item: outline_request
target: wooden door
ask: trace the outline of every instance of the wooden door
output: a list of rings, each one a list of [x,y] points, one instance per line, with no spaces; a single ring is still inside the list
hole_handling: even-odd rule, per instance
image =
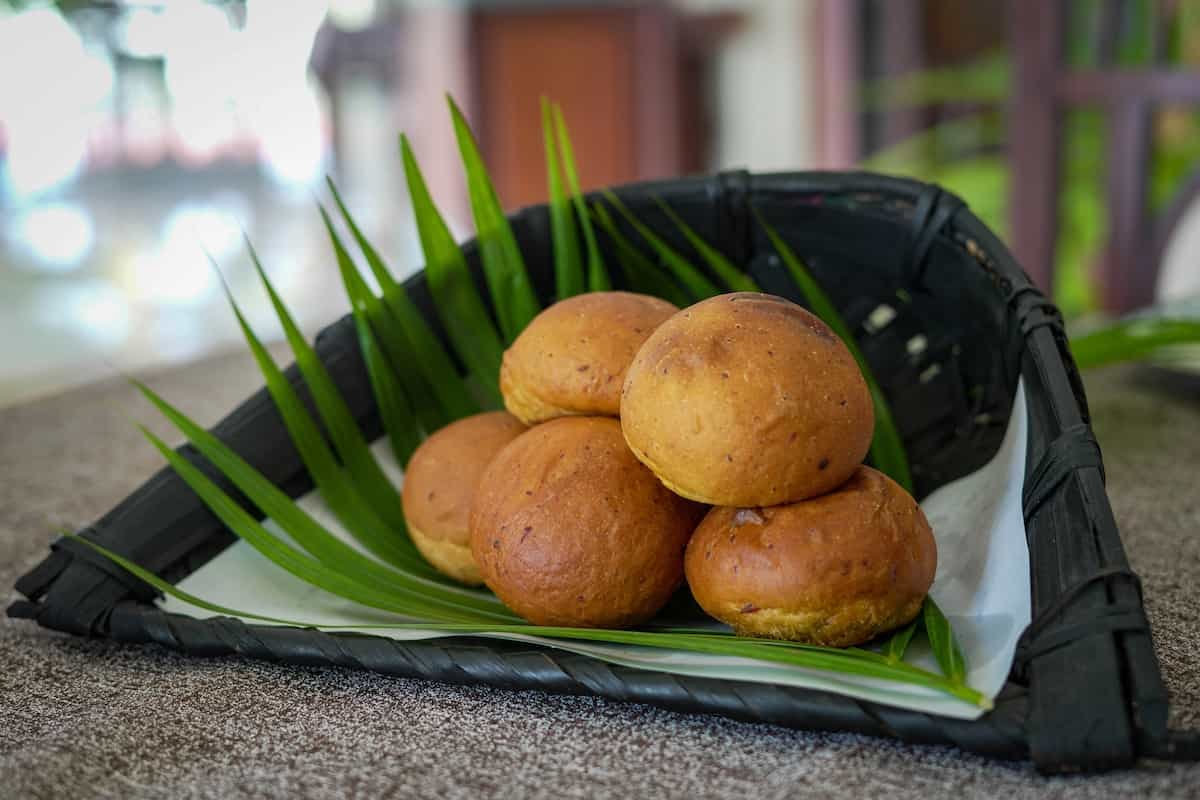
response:
[[[544,95],[560,103],[572,135],[584,190],[637,179],[677,175],[682,166],[681,155],[686,150],[681,131],[682,94],[679,89],[681,60],[677,19],[669,7],[655,6],[542,7],[490,5],[472,12],[471,52],[475,92],[469,113],[505,207],[512,208],[545,201],[546,183],[539,100]]]

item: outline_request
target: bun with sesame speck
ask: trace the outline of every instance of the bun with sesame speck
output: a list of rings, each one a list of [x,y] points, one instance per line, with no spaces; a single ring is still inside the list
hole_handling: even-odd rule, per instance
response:
[[[504,448],[486,468],[470,516],[471,548],[484,581],[509,608],[530,622],[541,625],[622,628],[645,622],[660,610],[683,581],[683,550],[705,509],[668,491],[628,450],[616,419],[600,417],[564,417],[532,428]]]
[[[936,545],[928,522],[915,500],[895,482],[874,469],[863,466],[837,491],[800,502],[764,508],[713,508],[703,520],[689,544],[685,560],[687,581],[695,598],[708,614],[732,626],[738,634],[841,647],[859,644],[914,619],[933,581],[937,563]]]
[[[529,425],[568,415],[617,416],[625,373],[639,348],[654,330],[679,309],[666,301],[646,295],[615,291],[582,294],[557,302],[535,317],[504,354],[500,374],[500,387],[507,410]]]
[[[831,491],[848,479],[865,457],[873,435],[874,413],[868,386],[847,346],[818,318],[787,299],[759,293],[733,293],[710,298],[681,311],[659,326],[641,347],[626,374],[620,408],[622,431],[632,451],[673,491],[694,501],[723,506],[768,506],[797,501]]]
[[[501,449],[527,429],[519,420],[504,411],[478,414],[456,421],[434,433],[414,451],[405,470],[401,499],[410,537],[423,556],[440,572],[466,585],[480,585],[482,581],[470,550],[468,522],[472,501],[484,469]]]

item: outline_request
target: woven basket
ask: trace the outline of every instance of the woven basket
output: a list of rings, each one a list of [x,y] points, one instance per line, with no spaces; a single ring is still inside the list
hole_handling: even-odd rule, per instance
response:
[[[1100,453],[1092,437],[1084,392],[1068,352],[1060,316],[1028,279],[999,240],[955,197],[931,185],[867,174],[813,173],[758,175],[736,172],[625,187],[617,192],[637,215],[685,253],[687,246],[653,200],[659,196],[770,293],[803,300],[751,214],[751,201],[806,262],[855,333],[893,408],[911,460],[918,497],[985,464],[1001,443],[1019,377],[1024,377],[1030,418],[1024,491],[1034,619],[994,710],[977,721],[952,720],[811,690],[677,676],[614,666],[583,656],[522,644],[466,638],[413,642],[246,624],[230,619],[197,620],[158,611],[153,590],[83,547],[65,539],[16,586],[25,597],[8,611],[54,629],[130,642],[154,642],[197,655],[231,654],[305,664],[334,664],[444,681],[595,695],[802,728],[853,731],[923,743],[944,743],[1003,759],[1032,759],[1043,772],[1097,770],[1132,764],[1139,755],[1170,756],[1178,746],[1166,730],[1167,702],[1134,574],[1130,572],[1105,492]],[[176,582],[233,542],[233,537],[170,469],[164,469],[82,534]],[[264,389],[243,402],[213,432],[294,497],[312,488],[310,481]],[[365,431],[374,439],[382,432],[351,320],[347,316],[320,332],[316,347]],[[513,214],[514,229],[543,302],[551,301],[553,274],[548,216],[543,206]],[[422,274],[406,285],[431,324],[438,327]],[[236,497],[242,497],[188,446],[180,450]],[[294,367],[288,378],[305,393]],[[467,254],[479,278],[474,247]]]

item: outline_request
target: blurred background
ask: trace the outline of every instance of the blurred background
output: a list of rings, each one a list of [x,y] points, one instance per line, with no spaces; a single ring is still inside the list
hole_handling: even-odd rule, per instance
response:
[[[272,278],[306,329],[314,331],[347,309],[314,202],[326,174],[334,176],[360,222],[398,274],[415,271],[421,262],[397,152],[397,132],[407,131],[436,198],[460,238],[470,234],[469,212],[443,93],[451,92],[471,119],[506,207],[540,202],[546,193],[538,100],[543,93],[561,102],[573,135],[584,187],[737,167],[760,170],[869,168],[939,182],[958,194],[1008,242],[1028,271],[1075,320],[1200,293],[1200,0],[675,0],[656,2],[418,2],[414,0],[181,0],[44,3],[0,0],[0,406],[126,369],[176,363],[242,345],[205,253],[218,260],[253,324],[267,337],[281,333],[244,255],[243,232],[254,242]]]

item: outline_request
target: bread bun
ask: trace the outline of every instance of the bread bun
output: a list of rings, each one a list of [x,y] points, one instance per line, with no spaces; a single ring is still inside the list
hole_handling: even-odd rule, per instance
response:
[[[475,497],[470,521],[472,550],[484,581],[509,608],[530,622],[542,625],[621,628],[651,619],[683,581],[683,550],[704,509],[669,492],[627,449],[616,419],[597,417],[567,417],[532,428],[505,447],[487,468]]]
[[[651,296],[622,292],[597,292],[575,296],[556,303],[535,317],[504,354],[500,374],[500,387],[507,410],[529,425],[566,415],[617,415],[625,372],[638,349],[655,328],[679,309],[668,302]]]
[[[706,612],[731,626],[740,634],[835,646],[857,645],[913,619],[933,581],[937,562],[936,545],[924,513],[910,495],[888,477],[862,465],[844,486],[829,494],[796,503],[766,508],[713,508],[702,522],[689,544],[686,556],[686,576],[693,595]]]
[[[479,585],[483,582],[470,551],[468,522],[472,500],[484,470],[493,457],[506,445],[526,430],[519,420],[505,412],[491,412],[474,415],[454,422],[431,435],[413,453],[406,468],[401,493],[402,504],[411,539],[425,558],[442,573],[464,584]]]
[[[795,501],[830,491],[844,482],[863,460],[872,439],[874,418],[868,387],[852,355],[836,335],[815,316],[783,298],[757,293],[734,293],[711,298],[683,310],[657,328],[640,349],[626,375],[621,406],[622,428],[630,448],[670,489],[693,500],[720,506],[766,506]]]

